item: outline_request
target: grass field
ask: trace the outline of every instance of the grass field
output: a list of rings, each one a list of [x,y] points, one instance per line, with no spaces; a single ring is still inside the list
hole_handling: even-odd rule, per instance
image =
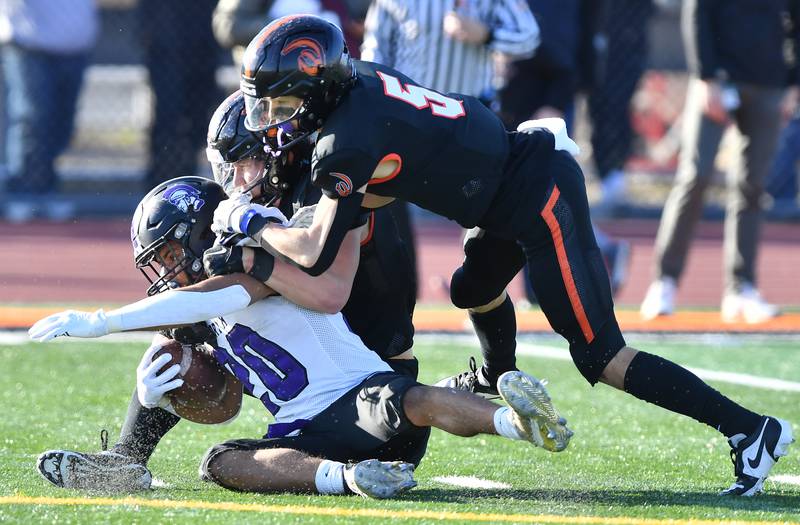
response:
[[[118,433],[134,382],[135,368],[144,344],[62,342],[54,344],[1,346],[0,397],[4,413],[0,421],[0,523],[348,523],[373,523],[389,519],[418,523],[518,522],[523,523],[650,523],[793,522],[800,522],[800,485],[767,481],[766,494],[750,499],[728,499],[715,495],[733,481],[726,440],[711,428],[638,401],[602,385],[591,389],[568,360],[527,355],[520,358],[520,367],[550,380],[550,393],[576,433],[569,448],[558,455],[497,437],[455,438],[434,430],[425,460],[416,472],[419,486],[396,501],[378,501],[341,497],[236,494],[198,480],[197,463],[208,446],[229,438],[261,436],[268,422],[266,410],[249,398],[240,417],[231,425],[211,427],[182,423],[163,440],[149,465],[158,483],[153,490],[130,497],[102,494],[90,495],[53,488],[37,475],[33,466],[38,453],[51,448],[98,450],[100,429],[107,428],[113,439]],[[797,340],[741,337],[633,338],[628,342],[693,367],[796,381],[800,380],[800,354]],[[800,422],[800,392],[713,382],[716,388],[754,410]],[[471,342],[424,338],[416,347],[426,383],[464,368],[468,354],[479,354]],[[800,480],[800,446],[772,470],[781,480]],[[468,476],[506,484],[507,488],[482,489],[444,483],[443,476]],[[555,339],[527,339],[528,343],[564,347]],[[528,352],[533,346],[526,343],[519,351]]]

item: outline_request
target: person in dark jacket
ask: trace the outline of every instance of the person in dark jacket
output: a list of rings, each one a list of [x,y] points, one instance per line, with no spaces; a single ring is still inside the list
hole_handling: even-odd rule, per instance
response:
[[[656,279],[650,287],[640,309],[644,318],[672,313],[676,286],[683,270],[695,227],[702,213],[703,199],[714,170],[714,162],[722,135],[729,124],[735,124],[741,136],[736,167],[729,176],[724,247],[724,268],[725,290],[721,307],[723,321],[757,323],[778,315],[777,307],[766,302],[757,291],[755,270],[761,218],[762,183],[770,167],[781,125],[781,103],[787,83],[799,83],[796,66],[791,66],[784,58],[784,42],[789,35],[796,54],[800,48],[800,0],[685,0],[681,21],[691,78],[684,111],[681,154],[675,183],[665,205],[655,245]],[[783,25],[786,15],[793,21],[793,29],[788,35]]]
[[[582,39],[579,45],[582,88],[586,90],[589,113],[592,122],[591,131],[592,152],[597,174],[601,183],[601,201],[593,208],[595,213],[612,213],[622,205],[626,197],[626,186],[624,166],[631,152],[634,134],[631,122],[630,104],[646,65],[648,50],[648,22],[655,10],[653,0],[593,0],[586,3],[582,13]]]

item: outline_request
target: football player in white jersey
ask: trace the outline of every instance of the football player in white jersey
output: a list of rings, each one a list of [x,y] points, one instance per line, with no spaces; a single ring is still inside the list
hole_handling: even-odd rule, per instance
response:
[[[502,407],[465,391],[426,386],[395,372],[351,332],[341,315],[316,313],[291,303],[248,275],[236,274],[205,279],[201,257],[214,238],[210,229],[213,210],[225,196],[219,184],[199,177],[181,177],[159,185],[144,198],[133,217],[132,238],[137,266],[151,279],[151,297],[109,312],[60,312],[39,321],[28,331],[33,340],[46,341],[58,336],[95,337],[114,332],[190,324],[208,320],[218,338],[213,354],[276,418],[265,438],[229,441],[211,448],[202,461],[203,476],[229,489],[254,492],[285,491],[337,494],[351,493],[380,498],[390,497],[415,485],[412,472],[426,450],[417,440],[418,430],[432,426],[456,435],[497,434],[507,438],[525,440],[554,452],[566,448],[571,434],[551,404],[543,385],[536,379],[516,370],[501,377],[499,391],[509,407]],[[41,474],[57,486],[80,488],[73,476],[87,460],[82,454],[59,451],[59,455],[41,455],[38,464]],[[137,385],[146,391],[154,385],[178,387],[183,381],[175,378],[178,370],[162,372],[151,385]],[[131,470],[132,479],[144,473]]]

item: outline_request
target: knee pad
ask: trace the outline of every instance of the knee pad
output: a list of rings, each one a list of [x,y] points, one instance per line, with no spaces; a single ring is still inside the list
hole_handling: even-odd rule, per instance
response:
[[[450,283],[450,295],[451,301],[457,308],[466,309],[482,306],[488,303],[498,296],[506,286],[503,284],[498,292],[487,288],[487,281],[478,279],[463,266],[453,273]]]
[[[450,288],[451,300],[456,307],[464,309],[473,308],[485,305],[501,295],[508,284],[525,264],[525,257],[520,246],[515,241],[501,238],[478,228],[467,231],[464,244],[465,260],[461,267],[455,271],[451,278]]]
[[[626,344],[619,327],[616,318],[612,315],[609,319],[597,333],[591,343],[587,343],[580,338],[570,342],[570,354],[576,367],[583,377],[593,386],[597,383],[606,367],[617,354]]]

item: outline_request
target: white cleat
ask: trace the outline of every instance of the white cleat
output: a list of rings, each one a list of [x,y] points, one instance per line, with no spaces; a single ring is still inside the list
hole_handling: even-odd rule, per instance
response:
[[[558,452],[564,450],[568,445],[573,433],[566,425],[566,419],[561,417],[553,405],[545,387],[541,381],[521,371],[510,371],[501,375],[497,384],[500,395],[513,411],[513,421],[517,430],[526,440],[551,452]]]
[[[640,307],[640,315],[645,320],[651,320],[663,315],[671,315],[674,311],[674,306],[676,290],[676,285],[675,280],[669,277],[663,277],[651,283],[647,290],[645,298]]]
[[[362,461],[353,465],[346,466],[344,470],[344,477],[347,487],[354,493],[364,497],[379,499],[391,498],[400,493],[415,487],[417,483],[413,477],[415,465],[399,461],[389,462],[383,462],[376,459]]]
[[[152,477],[147,467],[126,456],[106,451],[95,454],[88,454],[64,450],[52,450],[43,453],[38,457],[36,466],[39,473],[48,481],[54,485],[63,488],[105,492],[131,492],[150,489]]]
[[[795,441],[790,423],[784,420],[763,415],[756,430],[749,436],[738,434],[730,438],[731,454],[736,480],[727,490],[723,491],[720,495],[735,495],[749,497],[762,492],[763,483],[779,458],[787,455],[789,445]]]
[[[726,293],[723,298],[721,308],[721,315],[724,322],[729,323],[733,323],[743,321],[749,324],[755,324],[764,322],[776,317],[780,314],[778,307],[765,301],[755,287],[750,284],[742,284],[737,292]]]

